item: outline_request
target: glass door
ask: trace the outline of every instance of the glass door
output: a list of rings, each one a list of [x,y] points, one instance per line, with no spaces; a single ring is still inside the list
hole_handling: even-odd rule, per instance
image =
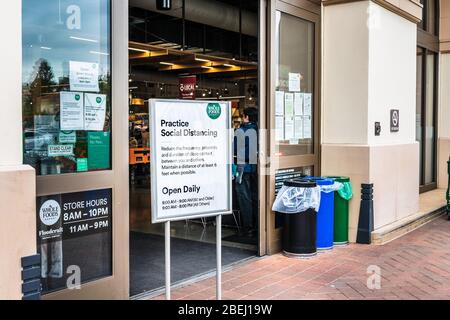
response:
[[[319,174],[319,81],[320,7],[301,8],[286,2],[276,1],[271,4],[271,11],[270,66],[271,64],[269,97],[270,103],[270,159],[268,181],[268,220],[267,224],[268,236],[268,249],[269,253],[277,252],[280,248],[280,229],[282,225],[282,218],[271,212],[271,205],[277,192],[285,180],[303,175],[312,175]]]
[[[41,255],[41,279],[44,299],[87,299],[100,298],[123,299],[128,297],[127,282],[128,237],[127,220],[128,214],[126,149],[128,144],[126,110],[127,94],[127,7],[125,1],[112,0],[44,1],[23,0],[22,26],[23,34],[23,161],[36,169],[36,238],[38,251]]]

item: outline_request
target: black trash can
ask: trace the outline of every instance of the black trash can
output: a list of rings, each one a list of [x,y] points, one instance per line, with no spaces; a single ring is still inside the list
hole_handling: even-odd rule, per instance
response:
[[[285,210],[279,210],[278,213],[284,215],[282,246],[283,252],[287,256],[303,258],[311,257],[317,254],[316,239],[317,210],[310,205],[315,202],[317,209],[320,202],[320,189],[317,188],[317,182],[305,180],[289,180],[284,183],[284,192],[288,191],[292,188],[301,188],[296,190],[300,192],[297,197],[314,197],[314,199],[297,199],[297,206],[295,206],[293,201],[291,206]],[[298,205],[299,201],[304,204]],[[288,196],[291,196],[295,193],[292,193]],[[283,195],[278,196],[283,197]],[[277,196],[277,201],[279,200]]]

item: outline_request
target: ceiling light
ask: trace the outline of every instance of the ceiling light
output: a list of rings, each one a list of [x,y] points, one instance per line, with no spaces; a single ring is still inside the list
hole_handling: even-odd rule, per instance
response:
[[[78,37],[72,36],[70,36],[70,39],[82,41],[89,42],[98,43],[98,40],[91,39]]]
[[[96,51],[90,51],[91,55],[92,54],[100,55],[109,56],[109,53],[100,52]]]
[[[174,64],[173,63],[165,62],[160,62],[161,65],[174,66]]]
[[[48,47],[41,46],[40,48],[44,50],[52,50],[52,48]]]
[[[195,60],[197,61],[206,62],[212,62],[210,60],[198,58],[196,56]]]
[[[201,68],[208,69],[214,69],[212,67],[208,66],[201,66]]]
[[[146,53],[149,53],[149,51],[147,50],[136,48],[129,47],[129,50],[134,51]]]
[[[228,64],[224,64],[224,66],[229,67],[235,67],[235,65]]]

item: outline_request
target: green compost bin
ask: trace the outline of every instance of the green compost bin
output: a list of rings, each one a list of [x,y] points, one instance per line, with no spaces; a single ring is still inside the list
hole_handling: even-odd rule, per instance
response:
[[[335,192],[334,203],[334,245],[338,246],[341,245],[347,245],[349,241],[348,233],[349,227],[349,202],[353,195],[352,188],[349,177],[327,177],[343,184],[343,188]]]

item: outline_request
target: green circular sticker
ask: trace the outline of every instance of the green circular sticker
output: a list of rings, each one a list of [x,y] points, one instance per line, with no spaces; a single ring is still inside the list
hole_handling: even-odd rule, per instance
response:
[[[98,98],[97,96],[96,101],[99,105],[102,101],[103,100],[99,97]]]
[[[75,95],[75,100],[78,101],[80,100],[81,96],[78,94]]]
[[[207,106],[207,113],[209,117],[213,120],[214,120],[218,119],[221,115],[221,107],[219,103],[209,103]]]

